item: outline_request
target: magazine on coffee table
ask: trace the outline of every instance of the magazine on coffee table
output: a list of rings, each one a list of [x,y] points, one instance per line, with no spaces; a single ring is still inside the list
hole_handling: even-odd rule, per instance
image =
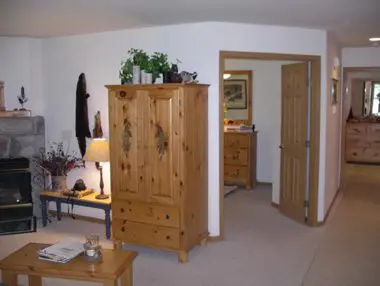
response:
[[[83,242],[78,241],[73,239],[66,239],[62,241],[42,249],[38,250],[39,259],[44,260],[60,263],[66,263],[84,252]]]

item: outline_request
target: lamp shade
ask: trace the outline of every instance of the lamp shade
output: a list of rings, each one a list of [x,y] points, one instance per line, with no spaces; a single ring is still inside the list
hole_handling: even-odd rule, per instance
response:
[[[107,140],[103,138],[95,138],[97,139],[93,139],[88,148],[83,158],[85,161],[96,162],[108,162],[109,160],[109,145]]]

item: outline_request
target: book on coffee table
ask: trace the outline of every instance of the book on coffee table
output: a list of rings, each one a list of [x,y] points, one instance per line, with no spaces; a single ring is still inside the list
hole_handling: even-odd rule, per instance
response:
[[[67,239],[42,249],[38,250],[39,259],[53,262],[62,263],[66,263],[84,252],[83,243],[79,241],[72,239]]]

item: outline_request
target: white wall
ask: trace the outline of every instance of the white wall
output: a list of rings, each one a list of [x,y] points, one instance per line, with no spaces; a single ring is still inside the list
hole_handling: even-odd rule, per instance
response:
[[[29,99],[24,108],[31,109],[33,115],[42,115],[44,112],[43,108],[42,77],[42,72],[41,67],[42,63],[41,52],[41,40],[25,38],[12,38],[0,37],[0,80],[5,81],[5,102],[7,110],[12,110],[15,108],[20,108],[17,97],[21,92],[21,86],[24,86],[26,95]]]
[[[361,47],[357,48],[342,48],[342,66],[345,67],[380,67],[380,47]]]
[[[280,151],[278,147],[281,143],[281,66],[293,62],[285,61],[269,61],[255,60],[233,59],[227,59],[225,62],[225,70],[249,70],[253,71],[252,84],[253,89],[252,98],[252,108],[253,122],[258,132],[257,159],[257,181],[273,183],[272,196],[272,201],[279,204],[279,199],[280,191],[279,187],[280,181]]]
[[[323,208],[323,212],[318,214],[321,221],[327,212],[338,189],[340,184],[340,151],[341,129],[341,121],[342,99],[341,93],[338,96],[338,105],[331,105],[331,96],[332,78],[336,76],[333,73],[334,58],[338,57],[341,62],[341,49],[336,43],[333,37],[329,34],[327,38],[327,98],[326,107],[327,111],[326,116],[327,125],[326,136],[326,142],[329,142],[326,146],[325,176],[325,192],[319,194],[320,202],[324,199],[324,205],[323,203],[319,206]]]
[[[41,79],[47,127],[48,142],[70,137],[71,146],[77,150],[74,133],[75,88],[79,73],[83,72],[87,75],[88,90],[91,95],[89,102],[89,110],[91,115],[100,110],[102,114],[104,128],[107,136],[108,117],[106,84],[119,83],[118,74],[121,60],[126,57],[128,49],[132,47],[144,49],[148,52],[158,51],[167,52],[172,60],[179,58],[184,62],[179,68],[198,72],[200,81],[210,84],[209,94],[209,230],[211,235],[219,235],[219,104],[219,53],[222,50],[262,52],[317,55],[321,56],[322,80],[321,84],[322,96],[322,114],[326,113],[326,31],[285,27],[222,23],[199,23],[138,29],[76,36],[42,39],[42,48],[28,49],[30,58],[25,60],[30,63],[35,55],[37,60],[42,54],[42,75]],[[98,188],[98,174],[93,167],[71,174],[69,181],[72,184],[78,176],[84,177],[89,187]],[[325,158],[325,122],[321,119],[321,160]],[[78,208],[78,213],[103,217],[102,213]],[[22,61],[16,58],[17,52],[12,54],[14,63],[8,62],[7,66],[20,66]],[[7,79],[17,81],[19,73],[15,72]],[[324,171],[320,179],[320,193],[324,187]],[[108,169],[105,169],[106,176],[106,189],[109,189]],[[23,53],[25,46],[29,47],[28,43],[23,43]]]

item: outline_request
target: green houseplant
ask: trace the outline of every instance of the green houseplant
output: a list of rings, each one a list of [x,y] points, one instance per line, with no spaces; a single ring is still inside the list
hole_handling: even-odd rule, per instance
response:
[[[149,58],[148,54],[141,49],[137,49],[131,48],[128,52],[128,58],[125,60],[121,62],[121,67],[119,73],[119,77],[121,81],[122,84],[128,83],[132,83],[133,75],[133,66],[139,66],[141,71],[144,71],[148,69],[149,63]]]
[[[163,74],[169,72],[170,70],[170,65],[168,59],[168,55],[164,53],[156,52],[150,57],[150,71],[152,72],[154,81],[158,76],[159,78],[159,74]]]

